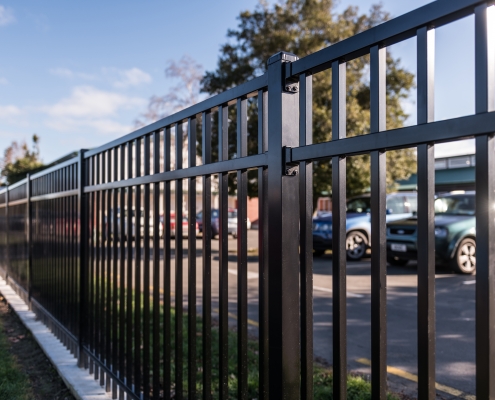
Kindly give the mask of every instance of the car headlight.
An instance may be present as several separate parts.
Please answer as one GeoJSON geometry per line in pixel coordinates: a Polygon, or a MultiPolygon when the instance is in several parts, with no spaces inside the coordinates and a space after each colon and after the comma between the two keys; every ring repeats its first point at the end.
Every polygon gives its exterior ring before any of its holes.
{"type": "Polygon", "coordinates": [[[435,227],[435,236],[441,238],[446,238],[448,235],[448,231],[446,228],[442,227],[435,227]]]}

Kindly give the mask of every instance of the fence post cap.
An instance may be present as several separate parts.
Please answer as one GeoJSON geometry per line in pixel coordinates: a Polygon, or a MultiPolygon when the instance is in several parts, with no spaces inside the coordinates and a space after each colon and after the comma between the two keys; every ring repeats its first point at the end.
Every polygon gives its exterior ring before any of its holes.
{"type": "Polygon", "coordinates": [[[299,57],[292,53],[281,51],[270,57],[267,62],[267,65],[270,65],[274,63],[279,61],[286,62],[291,62],[295,61],[299,59],[299,57]]]}

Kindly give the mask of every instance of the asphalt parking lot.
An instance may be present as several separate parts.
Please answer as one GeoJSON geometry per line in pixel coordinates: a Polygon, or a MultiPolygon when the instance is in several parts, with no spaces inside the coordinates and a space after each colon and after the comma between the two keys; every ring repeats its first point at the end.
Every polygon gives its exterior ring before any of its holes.
{"type": "MultiPolygon", "coordinates": [[[[457,398],[473,399],[475,391],[475,277],[456,274],[445,268],[437,267],[436,273],[436,377],[438,398],[450,399],[457,398]]],[[[389,367],[389,385],[392,390],[414,396],[417,392],[417,304],[417,280],[416,265],[412,262],[404,267],[389,267],[387,271],[387,363],[389,367]]],[[[370,370],[367,364],[371,357],[370,333],[371,329],[371,296],[370,259],[366,258],[361,261],[347,263],[348,369],[369,374],[370,370]]],[[[332,254],[326,254],[322,257],[314,258],[314,347],[316,356],[332,363],[332,254]]],[[[258,306],[258,265],[257,250],[258,232],[251,229],[248,233],[248,286],[250,333],[257,336],[258,306]]],[[[237,241],[229,237],[229,308],[232,326],[236,324],[237,302],[237,241]]],[[[219,273],[218,268],[218,238],[212,241],[212,298],[214,313],[218,308],[219,273]]],[[[196,241],[197,253],[197,274],[196,285],[198,312],[201,312],[202,280],[201,276],[202,256],[202,241],[200,236],[196,241]]],[[[183,305],[187,304],[188,265],[187,260],[187,239],[184,239],[183,288],[184,292],[183,305]]],[[[172,260],[172,286],[174,282],[174,260],[172,260]]]]}

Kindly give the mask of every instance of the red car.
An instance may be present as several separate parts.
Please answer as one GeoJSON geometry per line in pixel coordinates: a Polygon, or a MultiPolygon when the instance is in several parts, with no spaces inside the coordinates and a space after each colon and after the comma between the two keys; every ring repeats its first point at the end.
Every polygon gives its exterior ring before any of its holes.
{"type": "MultiPolygon", "coordinates": [[[[170,218],[170,233],[171,237],[175,237],[176,231],[176,222],[175,213],[171,211],[170,218]]],[[[189,233],[189,224],[187,216],[183,215],[182,220],[182,227],[183,237],[187,237],[189,233]]],[[[164,217],[162,214],[160,217],[160,236],[163,237],[164,228],[164,217]]],[[[195,228],[195,235],[198,235],[199,231],[198,221],[197,223],[196,221],[195,228]]]]}

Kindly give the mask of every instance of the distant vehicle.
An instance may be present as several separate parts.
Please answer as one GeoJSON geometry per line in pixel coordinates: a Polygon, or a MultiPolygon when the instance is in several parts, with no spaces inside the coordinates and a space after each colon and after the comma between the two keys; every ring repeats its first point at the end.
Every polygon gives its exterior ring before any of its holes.
{"type": "MultiPolygon", "coordinates": [[[[362,195],[351,199],[347,202],[346,209],[346,255],[349,260],[359,260],[364,256],[370,244],[371,230],[371,199],[370,195],[362,195]]],[[[412,216],[417,210],[417,192],[400,192],[387,195],[386,202],[386,222],[402,219],[412,216]]],[[[325,250],[332,248],[332,214],[328,213],[324,215],[313,219],[313,247],[315,256],[320,256],[324,254],[325,250]]]]}
{"type": "MultiPolygon", "coordinates": [[[[435,257],[437,262],[448,265],[457,272],[465,274],[473,274],[476,270],[475,192],[468,192],[464,193],[455,193],[439,196],[435,201],[435,257]]],[[[408,261],[417,259],[417,216],[387,224],[387,261],[390,265],[399,266],[407,265],[408,261]]]]}
{"type": "MultiPolygon", "coordinates": [[[[171,212],[170,217],[170,236],[175,238],[176,234],[176,217],[175,212],[171,212]]],[[[182,220],[182,233],[183,237],[188,237],[189,233],[189,224],[187,216],[183,215],[182,220]]],[[[164,217],[162,214],[160,217],[160,237],[163,237],[164,228],[164,217]]],[[[199,225],[196,221],[195,234],[196,236],[199,232],[199,225]]]]}
{"type": "MultiPolygon", "coordinates": [[[[136,235],[136,212],[135,208],[132,208],[131,213],[132,213],[131,218],[132,223],[131,228],[131,237],[134,239],[136,235]]],[[[144,209],[142,206],[139,213],[140,235],[141,239],[144,238],[144,209]]],[[[117,235],[120,240],[121,224],[121,210],[119,206],[117,209],[116,223],[117,221],[117,235]]],[[[124,208],[124,213],[123,217],[124,223],[124,234],[126,238],[128,233],[127,222],[128,222],[127,215],[127,208],[124,208]]],[[[149,232],[151,238],[154,234],[154,229],[153,216],[150,212],[149,225],[149,232]]],[[[113,238],[113,232],[114,226],[113,221],[114,215],[113,208],[110,211],[110,233],[113,238]]],[[[104,223],[104,229],[102,233],[104,238],[106,237],[107,229],[107,216],[105,212],[104,223]]]]}
{"type": "MultiPolygon", "coordinates": [[[[229,208],[228,211],[228,234],[231,234],[235,239],[237,236],[237,209],[229,208]]],[[[211,235],[214,239],[219,233],[219,209],[211,209],[211,235]]],[[[197,221],[199,226],[199,232],[203,233],[203,213],[201,210],[196,216],[197,221]]],[[[251,222],[248,217],[247,222],[247,229],[251,229],[251,222]]]]}

